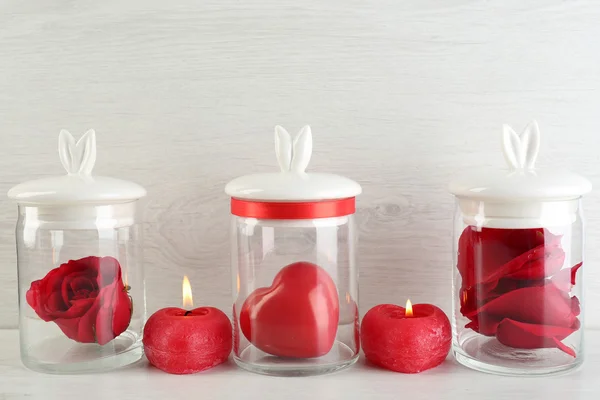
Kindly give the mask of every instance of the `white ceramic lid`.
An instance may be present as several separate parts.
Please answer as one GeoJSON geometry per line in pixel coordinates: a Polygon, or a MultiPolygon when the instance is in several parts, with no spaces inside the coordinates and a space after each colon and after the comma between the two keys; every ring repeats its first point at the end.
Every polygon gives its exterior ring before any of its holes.
{"type": "Polygon", "coordinates": [[[96,142],[94,130],[89,130],[76,142],[71,134],[65,130],[61,130],[59,137],[59,157],[68,175],[40,179],[22,183],[10,189],[7,196],[21,204],[73,204],[77,203],[105,204],[125,202],[135,200],[146,196],[146,190],[140,185],[126,181],[108,177],[92,176],[92,172],[96,159],[96,142]]]}
{"type": "Polygon", "coordinates": [[[277,160],[280,167],[280,172],[248,175],[237,178],[228,183],[225,188],[225,192],[230,196],[238,199],[268,201],[314,201],[351,198],[361,194],[361,188],[359,184],[348,178],[332,174],[316,173],[306,173],[305,171],[310,161],[312,153],[312,134],[309,126],[304,126],[293,141],[289,133],[280,126],[275,126],[275,147],[277,160]]]}
{"type": "Polygon", "coordinates": [[[478,171],[455,180],[449,186],[450,193],[456,195],[464,224],[480,227],[515,229],[562,226],[569,225],[576,221],[579,205],[577,199],[591,191],[591,183],[582,176],[563,170],[544,170],[534,169],[539,147],[540,137],[538,125],[535,121],[527,126],[523,133],[519,136],[506,124],[503,130],[503,150],[509,169],[499,170],[478,171]]]}
{"type": "Polygon", "coordinates": [[[480,200],[521,201],[567,200],[578,198],[590,192],[592,188],[591,182],[582,176],[562,169],[539,170],[535,168],[535,162],[538,154],[540,139],[539,128],[537,123],[533,120],[519,137],[509,125],[503,125],[503,152],[508,164],[508,169],[478,170],[458,178],[450,183],[449,190],[454,196],[480,200]]]}

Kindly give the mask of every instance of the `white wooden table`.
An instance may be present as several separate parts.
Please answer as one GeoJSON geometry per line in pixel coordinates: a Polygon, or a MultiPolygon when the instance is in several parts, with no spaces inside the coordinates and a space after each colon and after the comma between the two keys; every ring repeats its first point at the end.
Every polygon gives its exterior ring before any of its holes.
{"type": "Polygon", "coordinates": [[[363,358],[354,366],[347,370],[331,375],[301,378],[280,378],[257,375],[238,369],[231,361],[214,369],[194,375],[176,376],[164,373],[150,366],[145,360],[133,366],[103,374],[64,376],[48,375],[29,371],[21,364],[19,356],[18,334],[17,330],[0,330],[0,400],[24,399],[41,399],[80,400],[103,399],[119,400],[132,399],[159,399],[163,400],[196,399],[283,399],[287,400],[300,399],[322,400],[335,399],[393,399],[397,400],[420,399],[532,399],[555,400],[600,399],[600,331],[587,331],[586,342],[587,348],[585,365],[577,371],[564,375],[540,378],[518,378],[495,376],[472,371],[459,365],[449,356],[448,360],[438,368],[415,375],[407,375],[390,372],[365,365],[363,358]]]}

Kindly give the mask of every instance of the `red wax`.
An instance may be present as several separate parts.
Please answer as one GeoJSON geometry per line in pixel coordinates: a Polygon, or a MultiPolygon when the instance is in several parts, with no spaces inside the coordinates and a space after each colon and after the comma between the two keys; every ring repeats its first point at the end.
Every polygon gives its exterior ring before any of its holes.
{"type": "Polygon", "coordinates": [[[149,318],[144,328],[143,343],[146,356],[150,363],[163,371],[174,374],[189,374],[211,368],[226,361],[232,349],[232,327],[229,319],[221,310],[211,307],[203,307],[188,311],[178,308],[165,308],[158,311],[149,318]]]}
{"type": "Polygon", "coordinates": [[[308,358],[326,355],[334,345],[339,319],[339,303],[337,290],[335,284],[327,272],[317,265],[306,262],[297,262],[284,267],[275,277],[271,286],[266,288],[258,288],[247,297],[240,312],[239,324],[244,335],[256,348],[273,355],[283,357],[308,358]]]}
{"type": "Polygon", "coordinates": [[[385,304],[376,306],[367,312],[361,323],[361,336],[363,350],[367,359],[374,364],[393,371],[407,373],[417,373],[437,366],[445,360],[451,345],[451,328],[449,320],[442,310],[435,306],[427,304],[419,304],[413,305],[413,317],[406,316],[404,308],[396,305],[385,304]]]}

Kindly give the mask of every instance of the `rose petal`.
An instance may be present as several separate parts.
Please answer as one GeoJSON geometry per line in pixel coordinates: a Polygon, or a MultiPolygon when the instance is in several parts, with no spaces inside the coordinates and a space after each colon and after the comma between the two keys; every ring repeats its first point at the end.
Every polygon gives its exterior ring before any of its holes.
{"type": "Polygon", "coordinates": [[[481,319],[483,314],[489,316],[507,318],[522,322],[537,324],[548,325],[564,326],[568,327],[573,325],[576,316],[573,311],[572,299],[566,294],[550,284],[550,285],[522,288],[507,293],[483,305],[477,309],[465,314],[465,316],[471,319],[481,319]]]}
{"type": "Polygon", "coordinates": [[[69,277],[63,277],[63,279],[61,285],[61,297],[64,305],[65,304],[66,305],[70,303],[70,297],[72,296],[72,292],[70,292],[70,284],[69,286],[70,281],[69,277]]]}
{"type": "Polygon", "coordinates": [[[547,230],[541,229],[498,229],[484,228],[480,229],[470,226],[464,230],[459,239],[457,266],[462,278],[463,287],[469,287],[481,283],[496,281],[511,274],[520,279],[536,279],[550,276],[562,266],[561,257],[565,256],[560,246],[561,237],[553,234],[547,230]],[[545,248],[553,250],[548,254],[544,254],[545,248]],[[530,272],[526,272],[530,269],[534,269],[530,272]]]}
{"type": "Polygon", "coordinates": [[[501,281],[499,281],[472,286],[468,288],[462,288],[460,297],[461,307],[460,311],[464,315],[469,314],[482,305],[504,293],[515,289],[516,285],[507,285],[503,283],[501,285],[501,281]]]}
{"type": "MultiPolygon", "coordinates": [[[[80,299],[80,298],[97,297],[93,293],[97,292],[96,280],[91,280],[87,277],[83,276],[76,276],[71,279],[68,283],[69,289],[68,288],[69,298],[69,302],[75,298],[80,299]]],[[[67,280],[64,281],[67,282],[67,280]]]]}
{"type": "Polygon", "coordinates": [[[541,245],[511,260],[486,276],[481,277],[481,282],[492,282],[504,278],[531,280],[542,279],[553,275],[561,268],[564,262],[565,254],[561,247],[554,246],[541,245]]]}
{"type": "MultiPolygon", "coordinates": [[[[525,262],[517,269],[513,272],[506,275],[506,277],[522,280],[533,280],[542,279],[554,275],[563,265],[565,258],[564,250],[559,246],[549,246],[545,245],[543,257],[540,253],[538,258],[534,258],[525,262]]],[[[535,249],[530,252],[534,253],[535,249]]]]}
{"type": "Polygon", "coordinates": [[[576,274],[579,269],[582,265],[582,262],[581,262],[570,268],[562,269],[557,273],[550,279],[553,284],[562,291],[569,292],[576,283],[576,274]]]}
{"type": "Polygon", "coordinates": [[[581,311],[580,307],[580,303],[579,299],[575,296],[574,296],[572,297],[571,298],[571,308],[573,315],[578,316],[579,316],[581,311]]]}
{"type": "Polygon", "coordinates": [[[104,345],[122,333],[126,330],[130,322],[132,311],[131,302],[127,293],[121,280],[101,289],[98,296],[98,304],[99,308],[95,323],[96,327],[96,337],[97,341],[100,345],[104,345]]]}
{"type": "Polygon", "coordinates": [[[36,280],[31,283],[30,288],[26,293],[26,300],[29,305],[33,308],[36,309],[38,305],[39,293],[39,289],[41,282],[40,280],[36,280]]]}
{"type": "Polygon", "coordinates": [[[96,280],[96,274],[94,271],[84,270],[79,271],[73,272],[67,275],[63,276],[61,286],[61,293],[65,304],[69,304],[76,291],[85,288],[89,291],[95,290],[96,280]]]}
{"type": "Polygon", "coordinates": [[[581,269],[583,262],[580,262],[571,268],[571,285],[573,285],[573,287],[576,283],[576,274],[580,267],[581,269]]]}
{"type": "MultiPolygon", "coordinates": [[[[471,279],[479,283],[469,286],[468,287],[463,279],[460,297],[462,315],[468,314],[476,308],[512,290],[529,286],[541,286],[546,283],[544,279],[559,270],[564,262],[565,252],[559,247],[560,237],[548,233],[548,245],[541,245],[518,256],[493,270],[488,269],[489,265],[495,265],[496,260],[489,259],[487,264],[476,265],[477,273],[472,274],[471,279]]],[[[513,244],[509,246],[504,243],[500,245],[490,246],[479,245],[479,250],[493,247],[498,248],[502,245],[509,254],[513,249],[508,247],[515,247],[519,250],[523,248],[513,244]]],[[[514,234],[517,230],[500,230],[505,232],[503,238],[506,240],[524,237],[514,234]]],[[[525,230],[529,237],[532,233],[544,238],[544,234],[537,230],[525,230]]],[[[525,241],[531,244],[539,243],[540,241],[525,237],[525,241]]],[[[499,259],[506,259],[499,255],[499,259]]],[[[485,259],[482,254],[480,259],[485,259]]]]}
{"type": "Polygon", "coordinates": [[[100,307],[96,317],[96,321],[95,321],[97,340],[98,344],[103,345],[109,342],[115,338],[114,334],[112,330],[112,311],[108,308],[100,307]]]}
{"type": "Polygon", "coordinates": [[[47,322],[53,320],[54,318],[46,312],[45,308],[42,306],[41,295],[42,280],[38,280],[32,282],[30,288],[26,293],[26,301],[41,319],[47,322]]]}
{"type": "Polygon", "coordinates": [[[499,297],[504,294],[517,289],[535,286],[544,286],[548,282],[544,279],[532,281],[517,280],[510,278],[503,278],[498,281],[476,285],[472,287],[462,290],[460,298],[461,302],[461,308],[460,310],[463,315],[470,314],[470,313],[486,303],[499,297]]]}
{"type": "Polygon", "coordinates": [[[464,290],[463,297],[463,303],[469,301],[472,303],[476,302],[482,304],[510,291],[520,288],[520,281],[508,278],[504,278],[499,280],[475,285],[464,290]]]}
{"type": "Polygon", "coordinates": [[[94,279],[97,275],[97,268],[93,268],[92,262],[95,257],[88,257],[78,260],[70,260],[66,263],[61,264],[59,267],[52,270],[43,279],[49,287],[48,290],[55,291],[59,290],[62,286],[64,279],[73,276],[79,276],[84,275],[94,279]]]}
{"type": "Polygon", "coordinates": [[[44,287],[43,294],[51,293],[56,292],[60,292],[62,284],[65,274],[61,270],[62,264],[61,266],[51,270],[43,279],[43,283],[44,287]]]}
{"type": "Polygon", "coordinates": [[[90,256],[74,260],[70,260],[66,263],[63,264],[59,267],[63,270],[61,271],[65,276],[70,275],[74,273],[83,271],[92,276],[96,276],[98,273],[98,264],[100,257],[93,256],[90,256]]]}
{"type": "Polygon", "coordinates": [[[545,229],[504,229],[478,228],[470,226],[464,230],[459,239],[458,252],[458,268],[465,286],[471,286],[483,280],[501,266],[509,262],[520,255],[532,249],[545,244],[559,243],[561,237],[554,235],[545,229]],[[477,280],[475,274],[481,275],[477,280]]]}
{"type": "Polygon", "coordinates": [[[112,257],[108,256],[106,257],[102,257],[98,262],[98,269],[99,273],[97,278],[98,286],[100,289],[105,287],[117,281],[121,281],[121,267],[118,261],[112,257]]]}
{"type": "Polygon", "coordinates": [[[465,327],[477,332],[486,336],[495,336],[496,332],[498,326],[502,319],[496,317],[485,315],[481,315],[476,319],[467,324],[465,327]]]}
{"type": "Polygon", "coordinates": [[[78,329],[78,334],[79,338],[83,338],[87,341],[88,340],[91,342],[97,342],[97,336],[96,332],[95,321],[97,317],[98,309],[98,305],[96,299],[94,299],[94,303],[89,309],[82,317],[78,329]]]}
{"type": "Polygon", "coordinates": [[[70,307],[64,303],[62,296],[60,292],[53,292],[48,294],[43,307],[46,310],[47,314],[55,318],[60,314],[65,311],[70,307]]]}
{"type": "MultiPolygon", "coordinates": [[[[88,257],[80,260],[71,260],[66,263],[61,264],[60,266],[49,271],[43,279],[40,288],[40,301],[42,304],[46,303],[46,299],[55,292],[58,292],[62,294],[64,304],[68,305],[69,302],[68,287],[64,287],[65,279],[71,279],[72,276],[79,276],[85,274],[93,278],[97,275],[96,271],[89,268],[87,264],[88,257]]],[[[61,309],[57,311],[63,311],[61,309]]]]}
{"type": "Polygon", "coordinates": [[[86,290],[90,292],[94,291],[96,289],[95,282],[86,277],[80,276],[82,277],[77,277],[73,279],[70,283],[71,289],[71,291],[76,292],[82,290],[86,290]]]}
{"type": "Polygon", "coordinates": [[[101,345],[108,343],[125,330],[129,324],[131,316],[131,304],[122,281],[121,274],[121,267],[118,261],[112,257],[103,257],[99,263],[99,269],[98,280],[99,290],[97,298],[98,310],[95,321],[96,333],[96,340],[101,345]]]}
{"type": "Polygon", "coordinates": [[[62,312],[55,311],[52,315],[56,319],[71,319],[78,318],[84,315],[93,305],[95,301],[95,298],[86,298],[84,299],[73,300],[69,308],[62,312]]]}
{"type": "Polygon", "coordinates": [[[98,308],[95,303],[95,299],[83,299],[76,302],[91,302],[92,306],[88,308],[88,310],[79,317],[67,319],[58,319],[54,321],[67,337],[78,342],[85,343],[96,343],[95,326],[94,324],[98,308]]]}
{"type": "MultiPolygon", "coordinates": [[[[479,229],[470,225],[464,230],[459,239],[459,252],[466,256],[469,251],[476,253],[480,256],[480,260],[492,266],[497,267],[509,261],[515,257],[527,251],[540,245],[544,244],[546,236],[543,229],[503,229],[483,228],[479,229]]],[[[466,260],[473,260],[473,256],[466,260]]],[[[550,233],[549,238],[552,241],[552,237],[550,233]]]]}
{"type": "Polygon", "coordinates": [[[131,300],[124,287],[118,291],[114,302],[112,306],[113,313],[112,320],[112,329],[115,338],[121,334],[126,330],[130,323],[132,315],[132,305],[131,300]]]}
{"type": "Polygon", "coordinates": [[[84,343],[92,343],[96,340],[92,339],[90,342],[88,337],[79,337],[78,331],[81,317],[77,318],[69,319],[61,319],[54,321],[56,324],[67,337],[73,340],[84,343]],[[88,339],[88,341],[85,340],[88,339]]]}
{"type": "Polygon", "coordinates": [[[514,249],[518,252],[522,253],[545,243],[554,243],[557,239],[560,240],[560,236],[552,234],[549,230],[542,228],[534,228],[532,229],[508,229],[509,233],[503,238],[503,242],[508,246],[514,249]]]}
{"type": "Polygon", "coordinates": [[[496,335],[499,342],[509,347],[525,349],[550,348],[557,348],[574,357],[576,356],[575,351],[561,342],[565,338],[575,332],[579,327],[579,321],[570,327],[534,324],[525,323],[506,318],[498,325],[496,335]]]}

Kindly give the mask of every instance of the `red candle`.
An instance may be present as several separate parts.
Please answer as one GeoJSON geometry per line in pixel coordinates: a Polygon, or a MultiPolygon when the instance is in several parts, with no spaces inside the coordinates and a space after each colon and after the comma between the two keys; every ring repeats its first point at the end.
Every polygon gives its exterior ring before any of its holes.
{"type": "Polygon", "coordinates": [[[437,366],[445,360],[451,345],[451,328],[449,320],[442,310],[433,305],[425,304],[417,304],[413,306],[408,300],[406,309],[396,305],[386,304],[376,306],[367,312],[361,323],[361,336],[363,350],[367,359],[374,364],[393,371],[407,373],[417,373],[437,366]]]}
{"type": "MultiPolygon", "coordinates": [[[[211,368],[226,361],[232,349],[232,327],[229,318],[219,309],[212,307],[201,307],[187,311],[180,308],[170,307],[159,310],[149,318],[144,328],[143,344],[146,357],[152,365],[166,372],[174,374],[190,374],[211,368]]],[[[184,295],[184,307],[193,307],[192,296],[188,278],[184,277],[183,289],[184,295]]]]}

